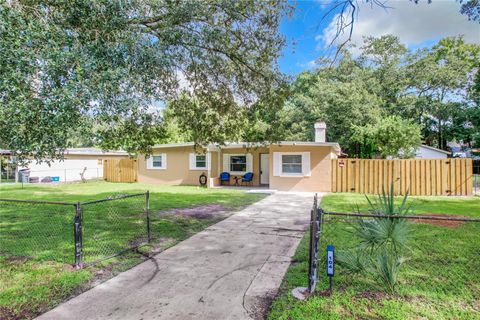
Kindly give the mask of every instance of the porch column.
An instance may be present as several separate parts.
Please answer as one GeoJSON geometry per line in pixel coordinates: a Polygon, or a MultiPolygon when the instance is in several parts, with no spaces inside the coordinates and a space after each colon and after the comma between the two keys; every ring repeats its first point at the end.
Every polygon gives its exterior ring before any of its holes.
{"type": "Polygon", "coordinates": [[[207,149],[206,157],[207,163],[207,186],[209,187],[213,187],[211,177],[211,151],[207,149]]]}
{"type": "Polygon", "coordinates": [[[217,157],[217,174],[219,177],[222,172],[223,164],[221,166],[221,157],[222,159],[221,155],[222,149],[220,148],[218,148],[217,157]]]}

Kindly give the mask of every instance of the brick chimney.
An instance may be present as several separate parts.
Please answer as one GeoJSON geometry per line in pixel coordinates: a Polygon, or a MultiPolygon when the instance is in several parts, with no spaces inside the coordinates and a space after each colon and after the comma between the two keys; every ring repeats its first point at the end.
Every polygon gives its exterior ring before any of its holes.
{"type": "Polygon", "coordinates": [[[322,121],[317,121],[314,126],[315,130],[315,142],[326,142],[326,123],[322,121]]]}

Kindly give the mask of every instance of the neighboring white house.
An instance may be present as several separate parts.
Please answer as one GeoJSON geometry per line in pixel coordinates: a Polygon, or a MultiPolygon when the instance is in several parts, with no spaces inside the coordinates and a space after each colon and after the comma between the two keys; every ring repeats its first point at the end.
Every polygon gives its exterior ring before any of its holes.
{"type": "Polygon", "coordinates": [[[415,154],[415,158],[422,159],[444,159],[448,157],[451,153],[440,149],[425,145],[421,145],[416,151],[415,154]]]}
{"type": "Polygon", "coordinates": [[[33,162],[25,166],[17,168],[19,171],[23,169],[29,169],[29,182],[64,182],[77,181],[81,180],[81,174],[86,179],[92,179],[103,178],[103,164],[105,159],[120,158],[128,157],[128,153],[121,151],[105,151],[95,148],[72,148],[66,150],[64,154],[64,160],[51,162],[50,164],[33,162]]]}

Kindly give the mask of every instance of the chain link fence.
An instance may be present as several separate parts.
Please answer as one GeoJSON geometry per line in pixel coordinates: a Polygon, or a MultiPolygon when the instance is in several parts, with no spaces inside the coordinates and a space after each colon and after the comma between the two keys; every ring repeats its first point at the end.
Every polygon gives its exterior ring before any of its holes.
{"type": "Polygon", "coordinates": [[[422,305],[443,309],[448,304],[452,314],[460,313],[468,318],[480,311],[480,276],[480,219],[451,215],[401,216],[376,215],[368,213],[345,213],[325,212],[317,207],[316,214],[312,214],[312,226],[317,220],[320,224],[316,228],[318,245],[310,244],[310,250],[317,248],[318,252],[310,252],[310,257],[318,255],[318,263],[309,265],[309,288],[316,286],[317,295],[330,296],[334,290],[353,299],[367,298],[379,302],[384,301],[398,303],[404,303],[410,307],[414,301],[421,301],[422,305]],[[327,276],[327,247],[334,248],[335,273],[333,277],[327,276]],[[318,274],[318,278],[311,278],[311,274],[318,274]],[[317,266],[319,270],[311,270],[317,266]]]}
{"type": "Polygon", "coordinates": [[[20,169],[13,167],[6,167],[4,168],[0,168],[0,184],[13,183],[30,183],[34,184],[57,183],[66,183],[82,181],[84,182],[91,181],[95,181],[103,179],[103,169],[99,167],[89,167],[67,168],[54,168],[42,170],[20,169]]]}
{"type": "Polygon", "coordinates": [[[28,257],[74,264],[78,267],[93,264],[149,242],[150,238],[149,199],[149,192],[145,193],[113,196],[107,199],[85,202],[72,203],[0,199],[0,254],[28,257]]]}
{"type": "Polygon", "coordinates": [[[83,263],[92,264],[119,254],[127,250],[138,247],[150,241],[150,222],[148,213],[149,201],[149,194],[141,194],[129,195],[82,203],[81,208],[82,247],[83,263]]]}
{"type": "Polygon", "coordinates": [[[73,219],[75,211],[74,205],[70,203],[34,201],[6,200],[1,199],[0,202],[0,254],[7,254],[16,256],[35,257],[39,259],[53,260],[65,263],[73,263],[73,219]]]}

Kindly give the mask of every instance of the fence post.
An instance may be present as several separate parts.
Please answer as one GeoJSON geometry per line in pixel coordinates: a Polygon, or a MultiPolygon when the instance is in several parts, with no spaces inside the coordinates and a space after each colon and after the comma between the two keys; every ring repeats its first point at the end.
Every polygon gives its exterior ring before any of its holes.
{"type": "Polygon", "coordinates": [[[81,268],[83,267],[83,243],[82,234],[83,236],[82,227],[82,211],[81,204],[79,201],[75,206],[76,211],[74,223],[74,231],[75,253],[75,263],[76,267],[80,269],[81,268]]]}
{"type": "Polygon", "coordinates": [[[317,207],[318,203],[315,203],[315,207],[311,211],[310,239],[309,262],[308,286],[307,290],[310,294],[314,292],[316,287],[318,266],[318,244],[320,233],[321,215],[321,209],[317,207]]]}
{"type": "Polygon", "coordinates": [[[310,230],[310,236],[309,255],[308,286],[307,291],[312,294],[315,288],[314,281],[315,276],[314,271],[314,250],[313,246],[314,240],[314,228],[315,222],[316,220],[314,215],[315,213],[315,209],[311,209],[310,230]]]}
{"type": "Polygon", "coordinates": [[[145,207],[146,215],[147,225],[147,229],[148,243],[150,243],[151,239],[150,221],[149,212],[149,191],[147,191],[146,194],[146,202],[145,207]]]}

